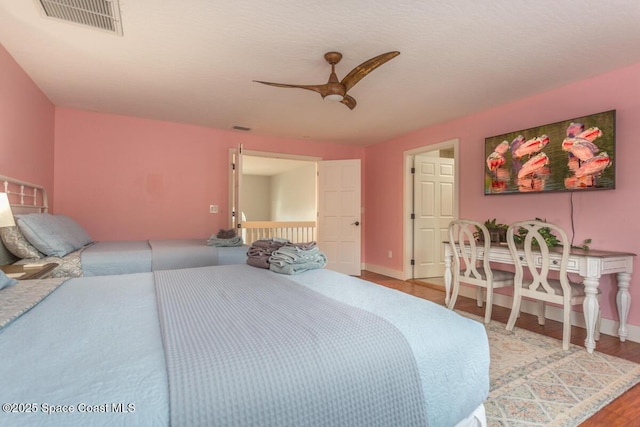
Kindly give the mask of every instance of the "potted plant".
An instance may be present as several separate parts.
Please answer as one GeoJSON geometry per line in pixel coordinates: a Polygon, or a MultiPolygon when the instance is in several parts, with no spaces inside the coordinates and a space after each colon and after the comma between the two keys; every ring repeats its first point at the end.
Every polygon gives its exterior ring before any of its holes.
{"type": "MultiPolygon", "coordinates": [[[[506,242],[506,234],[508,227],[508,225],[500,223],[499,224],[495,218],[493,219],[489,219],[484,222],[484,226],[486,227],[489,232],[491,243],[501,243],[506,242]]],[[[475,234],[478,241],[483,242],[484,238],[482,231],[477,227],[477,231],[475,234]]]]}
{"type": "MultiPolygon", "coordinates": [[[[549,227],[544,227],[539,230],[540,235],[542,236],[547,246],[551,248],[559,245],[559,241],[557,237],[551,231],[549,227]]],[[[527,232],[526,228],[520,227],[518,231],[513,236],[514,240],[517,244],[521,244],[524,242],[527,232]]],[[[547,221],[536,217],[535,220],[545,222],[547,221]]],[[[534,247],[537,243],[537,239],[533,241],[534,247]]]]}

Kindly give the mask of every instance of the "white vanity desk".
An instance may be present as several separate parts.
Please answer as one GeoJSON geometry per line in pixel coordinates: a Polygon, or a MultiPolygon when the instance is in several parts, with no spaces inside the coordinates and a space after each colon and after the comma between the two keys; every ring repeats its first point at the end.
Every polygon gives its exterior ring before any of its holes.
{"type": "MultiPolygon", "coordinates": [[[[594,338],[595,328],[599,306],[596,296],[600,277],[607,274],[617,274],[617,282],[618,290],[616,299],[619,322],[618,334],[621,341],[625,341],[628,334],[627,321],[631,301],[629,289],[635,254],[631,253],[591,250],[572,249],[569,259],[567,271],[582,276],[586,297],[583,306],[587,334],[584,345],[589,353],[593,352],[596,344],[594,338]]],[[[446,301],[448,305],[452,279],[452,253],[449,243],[444,241],[445,281],[446,301]]],[[[491,262],[513,265],[513,260],[506,244],[492,245],[490,256],[491,262]]],[[[483,248],[479,248],[479,257],[482,258],[483,248]]],[[[551,261],[552,266],[560,263],[551,261]]],[[[556,258],[560,259],[559,253],[556,258]]]]}

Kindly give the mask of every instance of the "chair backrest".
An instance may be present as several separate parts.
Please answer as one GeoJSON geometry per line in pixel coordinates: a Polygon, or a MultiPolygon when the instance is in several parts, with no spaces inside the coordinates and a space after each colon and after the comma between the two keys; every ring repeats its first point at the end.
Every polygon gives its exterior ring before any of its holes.
{"type": "Polygon", "coordinates": [[[483,284],[493,280],[489,259],[490,246],[491,244],[489,231],[484,224],[475,221],[463,219],[461,219],[450,222],[448,229],[449,237],[449,242],[453,255],[453,272],[462,281],[470,283],[483,284]],[[478,236],[482,236],[482,242],[477,241],[478,236]],[[482,249],[481,251],[477,250],[479,245],[482,249]],[[480,264],[480,259],[479,255],[483,256],[480,264]],[[478,269],[482,266],[482,270],[478,269]]]}
{"type": "Polygon", "coordinates": [[[522,283],[523,288],[533,292],[544,293],[555,296],[555,292],[549,283],[549,273],[552,265],[554,271],[559,271],[559,279],[564,295],[570,295],[570,286],[567,274],[567,266],[570,250],[570,244],[567,239],[567,235],[562,228],[554,224],[536,220],[530,220],[512,223],[507,230],[507,240],[515,267],[515,280],[516,284],[522,283]],[[558,243],[554,249],[549,249],[541,230],[547,231],[556,236],[558,243]],[[514,237],[516,233],[521,236],[525,234],[524,241],[520,244],[515,242],[514,237]],[[524,279],[525,271],[530,274],[524,279]]]}

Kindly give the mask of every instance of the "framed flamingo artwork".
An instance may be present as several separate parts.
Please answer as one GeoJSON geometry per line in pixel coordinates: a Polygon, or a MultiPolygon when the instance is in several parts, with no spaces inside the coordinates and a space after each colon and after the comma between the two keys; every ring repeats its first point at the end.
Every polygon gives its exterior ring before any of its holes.
{"type": "Polygon", "coordinates": [[[612,110],[486,138],[484,158],[484,195],[504,194],[604,190],[615,188],[615,131],[616,111],[612,110]]]}

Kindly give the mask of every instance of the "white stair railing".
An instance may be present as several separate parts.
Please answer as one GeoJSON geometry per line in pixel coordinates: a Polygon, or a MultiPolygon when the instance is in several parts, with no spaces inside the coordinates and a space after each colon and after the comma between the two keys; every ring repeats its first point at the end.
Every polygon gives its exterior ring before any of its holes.
{"type": "Polygon", "coordinates": [[[298,243],[316,241],[316,221],[246,221],[242,223],[242,235],[245,244],[250,244],[255,241],[261,239],[278,238],[287,239],[293,243],[298,243]]]}

